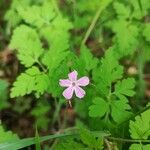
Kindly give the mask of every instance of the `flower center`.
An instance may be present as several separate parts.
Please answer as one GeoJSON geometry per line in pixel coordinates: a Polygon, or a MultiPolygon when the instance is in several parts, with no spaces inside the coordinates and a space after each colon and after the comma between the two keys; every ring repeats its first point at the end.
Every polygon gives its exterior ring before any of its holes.
{"type": "Polygon", "coordinates": [[[72,82],[72,86],[75,86],[77,84],[74,82],[72,82]]]}

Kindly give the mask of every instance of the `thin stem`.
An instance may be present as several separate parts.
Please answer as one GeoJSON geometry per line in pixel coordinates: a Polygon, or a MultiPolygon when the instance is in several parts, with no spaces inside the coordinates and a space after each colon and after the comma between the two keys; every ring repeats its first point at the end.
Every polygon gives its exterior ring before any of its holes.
{"type": "MultiPolygon", "coordinates": [[[[112,92],[111,91],[111,85],[110,83],[109,93],[107,97],[108,104],[110,105],[111,101],[112,92]]],[[[104,121],[107,127],[107,122],[109,115],[109,113],[111,112],[107,111],[105,116],[104,121]]]]}
{"type": "Polygon", "coordinates": [[[96,13],[88,29],[82,42],[81,45],[84,45],[85,44],[87,40],[90,35],[91,31],[92,31],[100,15],[102,10],[101,7],[100,7],[96,13]]]}
{"type": "MultiPolygon", "coordinates": [[[[113,141],[123,142],[128,143],[150,143],[150,140],[136,139],[131,139],[119,138],[110,136],[110,134],[107,134],[103,136],[104,142],[106,140],[108,144],[108,140],[113,141]]],[[[63,130],[64,133],[62,134],[68,133],[66,132],[71,133],[69,134],[73,136],[74,135],[78,136],[79,135],[78,130],[80,129],[75,127],[73,128],[69,128],[61,130],[59,130],[61,131],[57,133],[62,133],[63,130]]],[[[58,135],[60,134],[55,134],[58,135]]]]}
{"type": "MultiPolygon", "coordinates": [[[[112,137],[108,135],[104,136],[103,135],[104,141],[107,140],[120,142],[129,143],[150,143],[150,140],[136,139],[137,140],[133,139],[126,139],[122,138],[112,137]]],[[[70,128],[69,127],[70,132],[71,130],[74,131],[75,131],[77,132],[71,132],[73,133],[69,132],[71,133],[69,134],[73,136],[75,135],[78,136],[79,134],[77,131],[78,131],[78,129],[70,128]]],[[[66,131],[68,130],[66,129],[63,130],[66,131]]],[[[58,135],[62,135],[60,134],[55,134],[58,135]]],[[[63,133],[65,134],[67,132],[63,133]]]]}
{"type": "Polygon", "coordinates": [[[142,49],[139,48],[138,53],[138,67],[139,81],[139,93],[138,91],[139,94],[138,95],[141,100],[144,96],[145,85],[144,80],[143,71],[144,65],[142,56],[143,54],[142,53],[142,49]]]}
{"type": "Polygon", "coordinates": [[[103,137],[109,140],[121,142],[130,143],[150,143],[150,140],[144,140],[136,139],[138,140],[128,139],[121,138],[111,137],[103,137]]]}
{"type": "Polygon", "coordinates": [[[41,67],[44,72],[47,72],[47,70],[42,64],[39,60],[35,61],[37,62],[37,64],[41,67]]]}
{"type": "MultiPolygon", "coordinates": [[[[108,135],[104,135],[106,136],[103,136],[104,140],[108,140],[121,142],[130,143],[150,143],[150,140],[136,139],[126,139],[122,138],[112,137],[108,135]]],[[[74,135],[78,136],[79,135],[78,130],[77,128],[69,128],[70,131],[77,131],[75,132],[71,132],[73,133],[69,132],[71,133],[69,134],[73,136],[74,135]]],[[[66,133],[67,129],[64,129],[65,132],[63,133],[66,133]]]]}

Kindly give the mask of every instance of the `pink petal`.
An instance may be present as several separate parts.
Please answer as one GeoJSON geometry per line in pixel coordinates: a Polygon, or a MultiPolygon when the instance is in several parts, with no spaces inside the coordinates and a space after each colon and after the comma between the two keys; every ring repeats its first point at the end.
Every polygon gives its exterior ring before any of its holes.
{"type": "Polygon", "coordinates": [[[77,79],[77,75],[78,75],[77,71],[74,70],[74,71],[68,74],[69,79],[72,81],[76,81],[77,79]]]}
{"type": "Polygon", "coordinates": [[[72,87],[68,87],[68,88],[64,90],[63,95],[67,100],[68,98],[68,100],[72,98],[74,89],[72,87]]]}
{"type": "Polygon", "coordinates": [[[89,78],[85,76],[81,78],[77,81],[78,86],[87,86],[89,83],[89,78]]]}
{"type": "Polygon", "coordinates": [[[63,87],[69,87],[71,85],[71,81],[67,79],[62,79],[64,80],[60,79],[59,81],[59,85],[63,87]]]}
{"type": "Polygon", "coordinates": [[[78,86],[76,86],[75,91],[76,96],[79,98],[83,98],[85,95],[85,91],[81,88],[78,86]]]}

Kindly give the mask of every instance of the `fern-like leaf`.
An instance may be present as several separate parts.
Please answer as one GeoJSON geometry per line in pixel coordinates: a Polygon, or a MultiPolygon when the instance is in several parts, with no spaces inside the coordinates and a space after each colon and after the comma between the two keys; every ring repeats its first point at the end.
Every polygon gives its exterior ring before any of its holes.
{"type": "Polygon", "coordinates": [[[35,95],[38,97],[46,91],[48,87],[49,83],[49,79],[47,75],[39,71],[39,69],[37,67],[33,66],[34,67],[30,68],[20,75],[14,83],[12,88],[11,91],[11,97],[23,96],[27,94],[30,94],[31,92],[35,92],[35,95]]]}
{"type": "Polygon", "coordinates": [[[18,51],[18,58],[21,62],[21,63],[27,67],[29,67],[33,65],[34,63],[38,62],[39,57],[40,57],[43,52],[42,45],[38,36],[35,30],[25,25],[21,25],[14,30],[13,34],[9,47],[12,49],[17,49],[18,51]]]}
{"type": "Polygon", "coordinates": [[[18,13],[22,18],[26,22],[32,25],[33,26],[35,26],[39,28],[45,25],[49,25],[51,20],[55,17],[56,14],[55,13],[54,8],[52,4],[53,3],[46,2],[41,6],[37,6],[35,5],[28,7],[21,6],[17,8],[18,13]]]}
{"type": "MultiPolygon", "coordinates": [[[[150,133],[150,117],[149,119],[150,113],[150,109],[147,110],[139,115],[135,117],[135,118],[134,122],[133,120],[130,121],[129,128],[130,135],[132,139],[146,140],[149,139],[150,133]]],[[[147,144],[145,145],[141,143],[142,144],[133,144],[130,146],[130,150],[149,150],[150,148],[150,144],[147,144]]]]}

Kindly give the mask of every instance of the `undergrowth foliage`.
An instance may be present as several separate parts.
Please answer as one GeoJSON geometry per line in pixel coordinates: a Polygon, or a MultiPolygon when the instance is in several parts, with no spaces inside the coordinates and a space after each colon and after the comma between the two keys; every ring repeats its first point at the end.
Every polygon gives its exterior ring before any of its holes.
{"type": "MultiPolygon", "coordinates": [[[[85,88],[86,94],[82,101],[79,100],[74,102],[74,109],[80,119],[76,120],[76,126],[87,128],[91,130],[99,130],[108,131],[112,136],[116,136],[126,138],[130,136],[134,143],[130,146],[130,150],[146,150],[150,149],[150,144],[142,144],[142,140],[148,140],[150,133],[149,119],[150,114],[150,110],[148,109],[137,116],[136,115],[140,110],[137,105],[142,104],[143,97],[139,100],[136,93],[144,92],[144,82],[139,70],[139,75],[132,75],[128,74],[126,67],[122,62],[126,61],[130,65],[132,59],[143,73],[144,63],[150,60],[150,24],[147,18],[150,7],[149,0],[132,0],[122,1],[118,0],[114,1],[110,0],[90,0],[75,2],[71,0],[66,0],[64,8],[59,7],[60,1],[50,0],[37,1],[29,0],[13,0],[10,9],[7,11],[4,19],[7,21],[7,27],[8,35],[13,30],[9,46],[10,49],[15,51],[18,59],[24,69],[16,79],[12,86],[10,96],[12,98],[34,94],[36,98],[42,101],[41,96],[47,93],[59,101],[65,101],[62,95],[62,89],[59,85],[59,79],[65,79],[69,72],[75,70],[78,72],[79,77],[86,76],[90,77],[90,85],[85,88]],[[94,54],[92,46],[88,46],[86,37],[85,43],[82,41],[90,23],[92,28],[91,20],[95,14],[99,15],[97,19],[97,24],[94,28],[90,37],[90,41],[95,40],[99,45],[98,49],[104,53],[94,54]],[[124,133],[124,131],[129,129],[129,133],[124,133]],[[135,142],[133,140],[139,140],[139,143],[135,142]]],[[[116,145],[112,143],[104,136],[99,137],[92,135],[88,129],[82,129],[79,138],[61,139],[53,149],[70,149],[73,145],[75,149],[84,149],[86,148],[90,150],[94,149],[101,150],[108,146],[121,148],[123,144],[116,145]]],[[[32,115],[38,118],[37,125],[40,128],[48,128],[49,119],[42,117],[48,112],[49,108],[40,102],[37,107],[32,111],[32,115]],[[43,127],[40,124],[44,122],[43,127]]],[[[0,130],[3,134],[4,131],[0,130]]],[[[73,99],[78,99],[74,97],[73,99]]]]}

